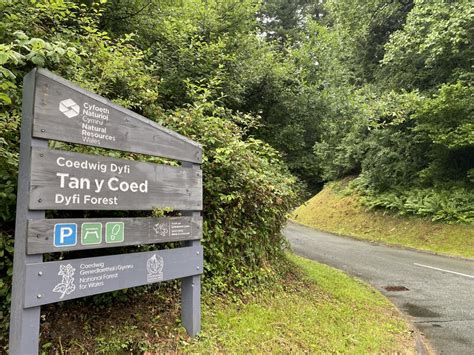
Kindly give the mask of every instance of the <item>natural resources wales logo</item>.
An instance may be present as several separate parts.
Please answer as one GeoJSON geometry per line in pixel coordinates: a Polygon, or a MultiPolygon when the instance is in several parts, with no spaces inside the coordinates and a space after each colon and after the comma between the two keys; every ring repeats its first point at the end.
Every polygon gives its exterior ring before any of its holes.
{"type": "Polygon", "coordinates": [[[69,99],[64,100],[59,103],[59,109],[63,114],[69,118],[75,117],[75,116],[79,115],[80,111],[80,107],[76,102],[69,98],[69,99]]]}

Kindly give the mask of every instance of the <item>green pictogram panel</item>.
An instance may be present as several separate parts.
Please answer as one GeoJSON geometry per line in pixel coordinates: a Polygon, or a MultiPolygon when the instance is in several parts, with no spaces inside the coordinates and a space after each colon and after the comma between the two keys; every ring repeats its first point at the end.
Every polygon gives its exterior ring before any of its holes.
{"type": "Polygon", "coordinates": [[[120,243],[124,242],[124,222],[107,222],[106,225],[105,239],[106,243],[120,243]]]}
{"type": "Polygon", "coordinates": [[[83,223],[81,227],[81,244],[83,245],[87,245],[100,244],[102,241],[102,223],[83,223]]]}

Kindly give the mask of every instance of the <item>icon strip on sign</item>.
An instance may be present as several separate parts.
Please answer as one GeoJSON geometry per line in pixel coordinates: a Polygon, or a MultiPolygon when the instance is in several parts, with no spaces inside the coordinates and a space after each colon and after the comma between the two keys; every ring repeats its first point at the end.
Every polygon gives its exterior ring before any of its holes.
{"type": "MultiPolygon", "coordinates": [[[[103,222],[89,222],[87,223],[82,223],[80,231],[81,238],[80,243],[82,245],[95,245],[102,244],[104,240],[106,244],[119,243],[123,243],[125,240],[124,236],[125,232],[125,227],[124,222],[109,222],[105,223],[105,239],[103,239],[103,222]]],[[[55,247],[59,248],[76,246],[78,242],[78,228],[76,223],[58,223],[54,225],[53,236],[53,243],[55,247]]]]}

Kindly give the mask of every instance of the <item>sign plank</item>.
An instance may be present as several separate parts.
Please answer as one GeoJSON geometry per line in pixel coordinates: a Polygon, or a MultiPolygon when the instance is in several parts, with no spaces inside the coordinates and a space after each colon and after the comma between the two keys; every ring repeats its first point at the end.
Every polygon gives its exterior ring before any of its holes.
{"type": "Polygon", "coordinates": [[[169,208],[183,210],[202,210],[202,170],[140,162],[55,150],[32,148],[32,154],[29,208],[33,210],[42,209],[81,210],[150,210],[154,208],[169,208]]]}
{"type": "Polygon", "coordinates": [[[24,307],[29,308],[51,303],[143,285],[201,274],[203,267],[203,250],[201,246],[189,247],[147,252],[126,254],[41,263],[27,264],[25,278],[25,292],[24,307]]]}
{"type": "Polygon", "coordinates": [[[68,219],[45,219],[28,221],[27,248],[27,254],[34,254],[117,247],[137,245],[183,241],[198,240],[202,238],[202,216],[193,217],[129,218],[68,219]]]}
{"type": "Polygon", "coordinates": [[[202,149],[199,144],[131,111],[117,105],[104,98],[83,89],[66,80],[55,75],[44,69],[38,69],[36,73],[36,86],[33,128],[33,136],[37,137],[100,147],[158,156],[201,164],[202,158],[202,149]]]}

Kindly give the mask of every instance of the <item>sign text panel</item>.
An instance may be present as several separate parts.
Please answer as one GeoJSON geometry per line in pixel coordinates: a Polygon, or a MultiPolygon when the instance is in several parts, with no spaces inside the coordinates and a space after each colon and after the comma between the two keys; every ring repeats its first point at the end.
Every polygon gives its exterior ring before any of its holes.
{"type": "Polygon", "coordinates": [[[26,289],[24,306],[27,308],[122,289],[201,274],[203,265],[202,246],[189,247],[146,252],[115,255],[90,258],[31,264],[26,265],[25,285],[26,289]]]}
{"type": "Polygon", "coordinates": [[[77,153],[56,150],[32,148],[30,209],[93,210],[150,210],[154,208],[167,208],[185,210],[202,210],[202,174],[201,170],[163,165],[77,153]]]}

